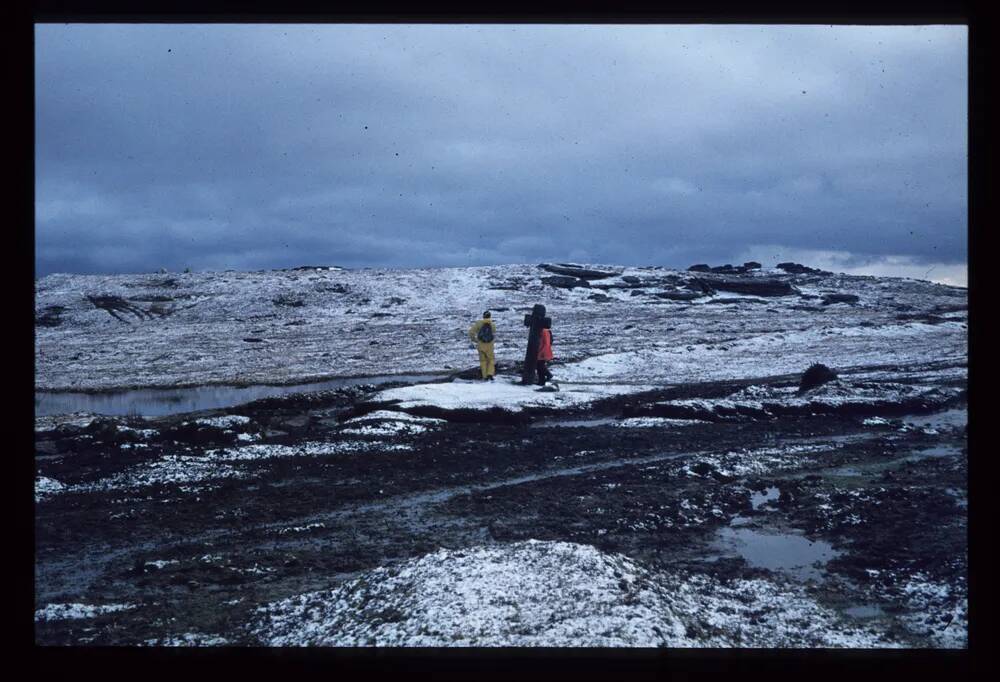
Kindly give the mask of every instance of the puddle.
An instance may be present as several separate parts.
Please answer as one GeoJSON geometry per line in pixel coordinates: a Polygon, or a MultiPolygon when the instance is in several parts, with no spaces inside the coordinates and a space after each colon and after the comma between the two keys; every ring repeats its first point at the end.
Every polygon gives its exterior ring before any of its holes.
{"type": "Polygon", "coordinates": [[[372,377],[340,378],[319,382],[282,386],[256,385],[241,387],[219,385],[182,388],[139,389],[108,393],[61,392],[35,391],[35,416],[43,416],[84,412],[119,416],[134,414],[150,417],[229,407],[264,398],[368,384],[382,384],[390,382],[419,383],[443,379],[443,375],[385,375],[372,377]]]}
{"type": "Polygon", "coordinates": [[[839,554],[830,544],[823,541],[812,541],[802,536],[788,533],[770,534],[748,528],[728,526],[720,529],[714,542],[715,548],[734,551],[752,566],[785,573],[791,577],[802,580],[812,579],[817,580],[822,579],[824,572],[822,565],[839,554]]]}
{"type": "Polygon", "coordinates": [[[914,462],[929,458],[953,457],[961,454],[961,448],[957,446],[944,444],[912,451],[908,456],[881,462],[876,462],[865,465],[849,465],[833,468],[826,472],[825,476],[838,477],[852,477],[873,476],[890,467],[905,462],[914,462]]]}
{"type": "Polygon", "coordinates": [[[917,461],[928,458],[948,457],[960,455],[961,451],[959,447],[952,445],[940,445],[932,447],[916,450],[910,455],[900,461],[917,461]]]}
{"type": "Polygon", "coordinates": [[[916,427],[927,427],[939,429],[960,429],[966,427],[968,423],[968,412],[967,408],[956,408],[933,414],[908,416],[903,418],[902,423],[916,427]]]}
{"type": "Polygon", "coordinates": [[[881,617],[886,615],[885,611],[877,604],[861,604],[844,609],[844,614],[857,618],[872,618],[881,617]]]}
{"type": "Polygon", "coordinates": [[[768,487],[763,493],[757,492],[753,492],[751,499],[751,507],[755,510],[768,503],[779,498],[780,494],[779,488],[775,487],[768,487]]]}
{"type": "Polygon", "coordinates": [[[946,488],[945,492],[954,497],[956,505],[966,510],[968,507],[967,491],[954,488],[946,488]]]}
{"type": "Polygon", "coordinates": [[[855,477],[859,477],[864,475],[864,472],[857,468],[848,466],[833,469],[828,472],[828,475],[832,476],[855,477]]]}
{"type": "Polygon", "coordinates": [[[572,427],[587,427],[604,426],[614,424],[619,420],[614,418],[608,417],[604,418],[578,419],[561,419],[543,420],[530,424],[530,428],[572,427]]]}
{"type": "Polygon", "coordinates": [[[825,440],[839,446],[852,444],[860,440],[867,440],[869,436],[862,434],[842,434],[838,435],[825,436],[825,440]]]}

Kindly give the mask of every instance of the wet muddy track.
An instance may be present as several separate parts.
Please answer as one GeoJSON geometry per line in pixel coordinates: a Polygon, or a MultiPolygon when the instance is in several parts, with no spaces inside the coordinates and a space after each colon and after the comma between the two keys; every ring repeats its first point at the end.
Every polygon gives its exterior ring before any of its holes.
{"type": "MultiPolygon", "coordinates": [[[[38,643],[135,643],[179,632],[218,633],[238,643],[248,612],[261,603],[306,591],[330,587],[362,571],[438,549],[534,538],[587,543],[655,565],[689,567],[722,576],[756,575],[764,571],[712,545],[719,531],[741,515],[753,528],[793,531],[832,543],[840,553],[825,566],[830,579],[814,588],[847,609],[866,599],[891,604],[893,572],[918,570],[958,584],[965,578],[965,510],[951,490],[965,491],[966,457],[963,431],[931,436],[863,426],[855,416],[822,415],[688,425],[676,428],[622,428],[610,425],[534,428],[526,424],[450,423],[417,435],[396,435],[390,442],[413,447],[411,451],[284,457],[249,464],[249,478],[217,481],[193,493],[171,483],[133,491],[66,492],[36,507],[36,602],[84,601],[141,604],[135,608],[84,620],[35,623],[38,643]],[[739,457],[725,459],[726,453],[756,451],[774,459],[761,471],[740,469],[739,457]],[[754,493],[776,487],[780,496],[758,510],[751,507],[754,493]],[[912,453],[943,445],[954,449],[950,456],[908,458],[912,453]],[[804,448],[793,457],[765,454],[791,445],[804,448]]],[[[338,441],[337,418],[361,413],[352,394],[319,399],[263,402],[240,412],[274,429],[273,441],[291,445],[308,440],[338,441]]],[[[111,443],[82,442],[66,434],[61,456],[39,462],[39,473],[70,484],[97,480],[177,448],[156,442],[140,455],[111,443]]],[[[628,405],[606,403],[594,411],[577,410],[576,417],[626,412],[628,405]]],[[[191,454],[210,453],[217,445],[192,442],[191,454]]]]}

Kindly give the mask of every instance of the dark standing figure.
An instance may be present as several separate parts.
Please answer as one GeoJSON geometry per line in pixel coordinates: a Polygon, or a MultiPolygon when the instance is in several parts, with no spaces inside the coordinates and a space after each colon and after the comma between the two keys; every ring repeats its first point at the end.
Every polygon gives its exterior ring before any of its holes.
{"type": "Polygon", "coordinates": [[[551,318],[545,318],[541,332],[536,367],[538,382],[539,385],[543,386],[554,377],[546,367],[546,363],[553,359],[551,327],[551,318]]]}
{"type": "Polygon", "coordinates": [[[523,367],[521,384],[530,384],[535,383],[536,367],[541,331],[546,319],[545,314],[546,310],[544,305],[535,304],[531,314],[524,317],[524,325],[529,328],[527,348],[523,367]]]}

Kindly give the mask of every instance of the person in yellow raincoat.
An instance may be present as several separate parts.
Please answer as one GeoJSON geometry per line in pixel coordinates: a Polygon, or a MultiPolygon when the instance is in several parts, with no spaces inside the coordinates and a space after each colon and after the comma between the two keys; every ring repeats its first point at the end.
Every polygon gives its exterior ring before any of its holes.
{"type": "Polygon", "coordinates": [[[495,370],[494,342],[495,330],[495,324],[492,320],[490,311],[484,311],[483,319],[474,323],[469,331],[470,340],[474,343],[478,351],[482,380],[494,380],[495,370]]]}

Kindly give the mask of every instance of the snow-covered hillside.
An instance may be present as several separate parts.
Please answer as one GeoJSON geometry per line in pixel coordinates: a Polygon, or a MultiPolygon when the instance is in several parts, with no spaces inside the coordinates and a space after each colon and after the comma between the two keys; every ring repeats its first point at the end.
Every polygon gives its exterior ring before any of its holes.
{"type": "Polygon", "coordinates": [[[579,383],[634,384],[685,382],[799,372],[814,361],[836,367],[966,359],[967,290],[915,280],[761,270],[733,276],[652,268],[604,267],[615,275],[568,287],[550,272],[532,264],[488,267],[400,270],[309,269],[285,271],[118,275],[50,275],[36,282],[36,388],[40,390],[80,390],[213,384],[298,383],[333,377],[457,371],[477,365],[466,330],[488,308],[498,326],[497,358],[502,370],[523,359],[526,333],[522,318],[536,302],[544,304],[553,320],[553,336],[561,380],[579,383]],[[711,287],[735,281],[791,285],[757,295],[711,287]],[[857,296],[857,301],[839,302],[833,295],[857,296]]]}

